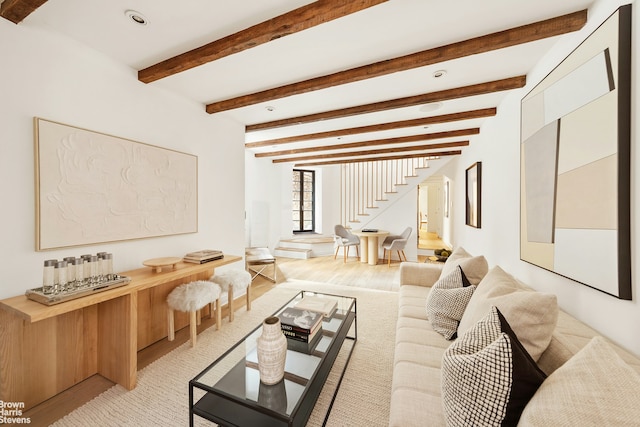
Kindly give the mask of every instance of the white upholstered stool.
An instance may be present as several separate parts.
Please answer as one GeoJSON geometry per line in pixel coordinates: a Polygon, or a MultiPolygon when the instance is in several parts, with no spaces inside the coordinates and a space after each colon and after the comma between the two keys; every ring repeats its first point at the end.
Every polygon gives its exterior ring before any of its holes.
{"type": "Polygon", "coordinates": [[[227,290],[228,296],[229,322],[233,321],[234,315],[234,309],[233,305],[234,299],[234,292],[240,292],[246,289],[246,302],[247,310],[251,310],[251,275],[249,272],[242,270],[227,270],[213,275],[210,280],[220,286],[223,292],[227,290]]]}
{"type": "Polygon", "coordinates": [[[195,281],[189,283],[180,285],[171,291],[167,298],[168,310],[168,340],[173,341],[175,337],[174,324],[174,310],[190,313],[190,335],[191,347],[194,347],[196,343],[197,325],[201,324],[200,310],[211,303],[211,315],[213,315],[213,304],[215,301],[216,323],[217,329],[220,329],[221,319],[220,300],[221,290],[220,286],[209,281],[195,281]]]}

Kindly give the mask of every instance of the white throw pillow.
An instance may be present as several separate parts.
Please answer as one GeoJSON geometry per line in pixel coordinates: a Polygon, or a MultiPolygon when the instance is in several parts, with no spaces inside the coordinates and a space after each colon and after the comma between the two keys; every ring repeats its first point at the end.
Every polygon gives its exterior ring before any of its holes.
{"type": "Polygon", "coordinates": [[[621,358],[602,337],[594,337],[588,344],[549,376],[543,383],[523,411],[519,426],[574,426],[578,427],[591,426],[631,426],[640,424],[640,410],[638,394],[640,390],[640,375],[621,358]]]}
{"type": "Polygon", "coordinates": [[[434,330],[442,335],[448,340],[454,339],[457,335],[457,330],[459,322],[472,295],[476,287],[470,284],[461,267],[457,266],[451,273],[437,281],[433,286],[426,300],[426,306],[427,316],[434,330]]]}
{"type": "Polygon", "coordinates": [[[489,271],[477,288],[468,304],[458,327],[458,335],[460,336],[483,318],[492,306],[497,306],[507,319],[518,337],[533,359],[537,361],[548,346],[557,322],[558,314],[557,300],[556,295],[529,290],[519,283],[513,277],[496,266],[489,271]]]}
{"type": "Polygon", "coordinates": [[[490,312],[473,327],[449,346],[443,354],[441,372],[442,395],[443,407],[448,427],[487,426],[512,426],[517,423],[523,410],[546,376],[538,367],[519,341],[505,318],[496,307],[491,307],[490,312]]]}

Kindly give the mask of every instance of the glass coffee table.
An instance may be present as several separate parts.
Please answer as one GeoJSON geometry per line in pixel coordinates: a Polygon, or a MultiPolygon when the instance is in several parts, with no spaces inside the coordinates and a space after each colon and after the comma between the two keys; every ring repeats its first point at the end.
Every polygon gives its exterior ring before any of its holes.
{"type": "Polygon", "coordinates": [[[336,359],[346,340],[352,341],[324,420],[324,425],[327,421],[357,340],[356,298],[347,297],[306,291],[302,291],[273,314],[278,314],[287,307],[295,305],[305,296],[313,295],[322,298],[332,298],[337,300],[337,310],[330,318],[324,318],[321,337],[314,341],[311,348],[301,348],[300,343],[291,342],[287,353],[284,379],[278,384],[267,386],[260,382],[257,359],[257,338],[263,333],[261,324],[189,382],[189,392],[190,426],[193,427],[195,415],[214,422],[222,426],[304,426],[307,422],[336,359]]]}

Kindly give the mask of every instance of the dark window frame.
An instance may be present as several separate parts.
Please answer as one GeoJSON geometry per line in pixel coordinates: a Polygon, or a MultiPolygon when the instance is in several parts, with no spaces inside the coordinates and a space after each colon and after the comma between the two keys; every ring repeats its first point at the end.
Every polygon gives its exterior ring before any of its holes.
{"type": "Polygon", "coordinates": [[[316,189],[315,180],[315,171],[311,170],[297,169],[293,169],[292,180],[292,186],[293,188],[297,178],[300,183],[300,189],[296,190],[292,188],[292,217],[293,233],[315,233],[315,218],[316,214],[315,209],[315,187],[316,189]],[[312,205],[311,210],[311,229],[309,230],[304,228],[304,195],[305,191],[304,186],[304,178],[305,174],[311,174],[311,184],[312,188],[311,193],[311,201],[312,205]],[[293,219],[293,214],[296,210],[294,204],[296,192],[298,193],[299,199],[299,203],[297,211],[299,215],[299,219],[297,221],[293,219]],[[298,223],[296,227],[296,222],[298,223]]]}

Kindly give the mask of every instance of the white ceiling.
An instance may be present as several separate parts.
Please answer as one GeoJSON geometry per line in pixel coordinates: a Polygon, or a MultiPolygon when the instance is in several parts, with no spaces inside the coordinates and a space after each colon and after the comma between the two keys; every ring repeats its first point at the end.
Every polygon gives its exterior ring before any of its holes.
{"type": "MultiPolygon", "coordinates": [[[[468,0],[446,1],[422,0],[390,0],[364,10],[150,83],[194,101],[205,104],[284,85],[516,27],[588,8],[593,0],[468,0]]],[[[101,0],[49,0],[19,24],[62,33],[91,47],[134,69],[138,70],[313,2],[306,0],[101,0]],[[136,26],[124,14],[129,8],[142,13],[150,22],[145,26],[136,26]]],[[[557,39],[551,38],[376,78],[217,113],[247,125],[288,118],[459,87],[526,74],[557,39]],[[447,70],[446,76],[438,79],[432,77],[435,70],[447,70]],[[275,111],[267,111],[266,106],[273,106],[275,111]]],[[[419,107],[410,107],[302,125],[248,133],[247,142],[451,113],[496,106],[506,92],[444,101],[440,108],[432,112],[422,112],[419,107]]],[[[355,135],[288,144],[253,150],[264,152],[476,127],[489,118],[422,127],[355,135]]]]}

